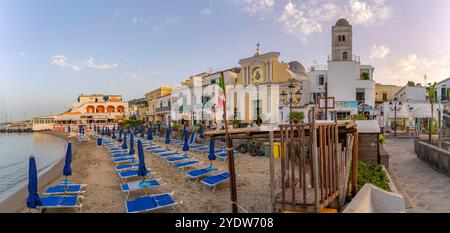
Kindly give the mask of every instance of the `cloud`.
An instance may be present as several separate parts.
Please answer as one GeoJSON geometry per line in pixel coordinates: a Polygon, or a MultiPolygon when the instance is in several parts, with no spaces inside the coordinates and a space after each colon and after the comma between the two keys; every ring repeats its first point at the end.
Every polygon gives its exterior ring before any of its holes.
{"type": "Polygon", "coordinates": [[[84,68],[80,66],[70,63],[69,64],[66,60],[66,57],[63,55],[55,55],[57,56],[53,56],[52,59],[51,64],[54,65],[58,66],[62,68],[69,68],[74,71],[77,72],[81,71],[84,68]]]}
{"type": "Polygon", "coordinates": [[[72,70],[72,71],[79,72],[84,69],[86,68],[99,69],[111,69],[117,67],[117,64],[97,64],[95,63],[93,58],[89,58],[81,64],[77,62],[68,61],[68,59],[63,55],[57,55],[53,56],[50,64],[58,66],[62,68],[68,68],[72,70]]]}
{"type": "Polygon", "coordinates": [[[84,63],[86,67],[88,67],[98,69],[111,69],[117,67],[117,64],[96,64],[94,63],[94,59],[92,58],[88,58],[90,59],[87,59],[84,63]]]}
{"type": "Polygon", "coordinates": [[[135,17],[131,18],[132,23],[136,24],[139,23],[145,23],[145,20],[141,17],[135,17]]]}
{"type": "Polygon", "coordinates": [[[203,9],[201,12],[200,11],[201,15],[207,16],[212,14],[212,10],[207,8],[203,9]]]}
{"type": "Polygon", "coordinates": [[[448,58],[448,56],[437,56],[432,58],[418,55],[419,54],[411,54],[387,60],[382,64],[377,67],[375,77],[381,77],[375,81],[381,82],[391,83],[396,81],[398,85],[403,85],[410,81],[418,82],[424,84],[424,74],[426,73],[429,78],[428,78],[427,82],[438,81],[448,77],[450,72],[450,68],[448,58]]]}
{"type": "Polygon", "coordinates": [[[373,45],[371,50],[370,59],[380,59],[384,58],[390,53],[390,49],[389,48],[382,45],[381,46],[373,45]]]}
{"type": "Polygon", "coordinates": [[[251,15],[257,15],[261,20],[270,19],[281,24],[286,33],[290,34],[305,42],[307,41],[308,37],[314,33],[318,33],[322,32],[324,27],[328,27],[336,22],[340,18],[347,18],[352,25],[362,25],[366,26],[375,25],[380,25],[388,21],[393,16],[393,9],[389,6],[385,0],[342,0],[338,1],[320,0],[291,0],[282,2],[271,0],[235,0],[235,5],[251,15]]]}
{"type": "Polygon", "coordinates": [[[160,71],[153,70],[149,70],[148,69],[147,74],[152,76],[156,76],[160,74],[160,71]]]}

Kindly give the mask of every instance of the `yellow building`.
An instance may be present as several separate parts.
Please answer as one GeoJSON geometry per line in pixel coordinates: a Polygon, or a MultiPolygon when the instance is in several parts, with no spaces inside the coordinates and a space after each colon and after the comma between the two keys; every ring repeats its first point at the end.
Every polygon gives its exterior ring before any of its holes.
{"type": "Polygon", "coordinates": [[[393,100],[395,93],[396,93],[402,88],[401,86],[391,85],[385,85],[377,83],[375,87],[376,91],[376,95],[375,102],[378,103],[388,102],[393,100]]]}
{"type": "Polygon", "coordinates": [[[165,96],[171,95],[172,91],[172,87],[168,86],[163,86],[161,87],[156,89],[145,94],[145,97],[147,101],[148,105],[147,109],[146,110],[146,115],[149,121],[160,121],[162,120],[162,116],[157,111],[160,107],[160,101],[157,100],[165,96]]]}
{"type": "MultiPolygon", "coordinates": [[[[283,90],[287,90],[291,80],[294,80],[294,84],[297,89],[300,89],[304,81],[307,81],[307,73],[305,68],[298,62],[285,63],[279,61],[280,52],[271,52],[262,54],[258,46],[256,53],[251,57],[243,59],[239,61],[241,68],[236,84],[239,86],[234,91],[234,97],[239,114],[238,118],[242,119],[244,122],[249,123],[257,119],[259,114],[262,121],[268,123],[278,123],[285,120],[288,106],[281,102],[279,97],[283,90]]],[[[303,98],[300,102],[295,104],[296,111],[303,111],[300,107],[308,103],[310,99],[303,98]]],[[[302,95],[309,96],[309,92],[302,95]]],[[[305,90],[310,88],[303,88],[305,90]]]]}

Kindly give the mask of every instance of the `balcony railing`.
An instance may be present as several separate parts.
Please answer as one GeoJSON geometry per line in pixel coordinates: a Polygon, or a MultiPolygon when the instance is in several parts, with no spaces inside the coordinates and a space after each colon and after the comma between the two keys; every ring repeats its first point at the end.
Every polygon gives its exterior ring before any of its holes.
{"type": "Polygon", "coordinates": [[[165,107],[156,108],[156,112],[162,112],[171,111],[171,106],[163,106],[165,107]]]}

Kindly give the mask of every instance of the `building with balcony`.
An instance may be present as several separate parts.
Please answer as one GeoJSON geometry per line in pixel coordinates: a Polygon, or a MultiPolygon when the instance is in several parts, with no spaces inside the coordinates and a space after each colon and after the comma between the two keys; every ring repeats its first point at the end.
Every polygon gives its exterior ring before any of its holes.
{"type": "Polygon", "coordinates": [[[159,104],[158,99],[164,96],[171,95],[172,91],[172,87],[168,86],[162,86],[145,94],[145,98],[148,104],[145,115],[146,113],[147,120],[152,122],[161,121],[161,119],[158,115],[155,109],[159,107],[159,104]]]}
{"type": "Polygon", "coordinates": [[[127,102],[123,102],[121,95],[107,95],[99,94],[85,95],[81,94],[73,105],[71,109],[59,115],[56,115],[54,118],[55,123],[79,123],[83,124],[98,123],[103,123],[120,121],[127,118],[129,110],[127,102]]]}
{"type": "Polygon", "coordinates": [[[148,116],[147,118],[146,112],[148,107],[148,103],[146,99],[145,98],[142,98],[138,99],[131,100],[128,102],[129,106],[129,115],[130,117],[134,117],[137,119],[145,121],[148,121],[148,116]]]}
{"type": "Polygon", "coordinates": [[[335,102],[335,108],[328,110],[328,119],[332,119],[335,111],[340,120],[359,113],[363,113],[368,116],[374,115],[375,101],[375,92],[374,67],[370,65],[363,65],[360,61],[360,57],[353,55],[353,32],[352,27],[346,19],[339,19],[336,24],[332,28],[332,36],[331,40],[332,50],[332,54],[328,59],[327,66],[315,67],[311,67],[308,75],[310,80],[311,101],[316,104],[319,97],[323,97],[326,93],[329,98],[334,98],[335,102]]]}

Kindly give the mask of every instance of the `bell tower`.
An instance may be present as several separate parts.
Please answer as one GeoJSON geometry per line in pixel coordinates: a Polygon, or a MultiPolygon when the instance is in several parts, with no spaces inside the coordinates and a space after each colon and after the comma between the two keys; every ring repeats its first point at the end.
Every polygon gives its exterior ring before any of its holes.
{"type": "Polygon", "coordinates": [[[352,27],[346,19],[342,18],[337,21],[336,25],[332,27],[332,61],[352,61],[352,27]]]}

